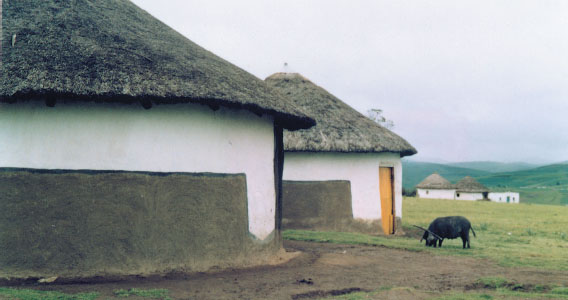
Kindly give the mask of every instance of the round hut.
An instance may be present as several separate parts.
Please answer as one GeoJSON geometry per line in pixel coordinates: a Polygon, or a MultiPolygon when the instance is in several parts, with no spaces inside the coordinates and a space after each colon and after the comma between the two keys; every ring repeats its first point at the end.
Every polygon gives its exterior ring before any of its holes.
{"type": "Polygon", "coordinates": [[[294,104],[316,118],[317,125],[309,129],[284,132],[285,158],[283,192],[283,228],[294,228],[341,231],[353,231],[391,234],[401,230],[402,204],[402,174],[401,157],[415,154],[416,150],[404,139],[361,114],[328,92],[297,73],[276,73],[265,79],[268,84],[292,100],[294,104]]]}
{"type": "Polygon", "coordinates": [[[480,183],[470,176],[466,176],[455,184],[456,193],[455,194],[455,200],[477,200],[488,199],[489,189],[480,183]]]}
{"type": "Polygon", "coordinates": [[[2,58],[0,88],[0,278],[81,277],[158,273],[173,271],[202,271],[214,267],[235,267],[263,263],[281,249],[279,199],[283,156],[283,129],[292,131],[313,126],[315,122],[259,79],[195,44],[130,2],[121,0],[63,1],[17,0],[3,3],[2,58]]]}
{"type": "Polygon", "coordinates": [[[416,186],[417,196],[420,198],[443,199],[455,199],[456,189],[454,185],[437,173],[433,173],[427,177],[421,182],[416,186]]]}

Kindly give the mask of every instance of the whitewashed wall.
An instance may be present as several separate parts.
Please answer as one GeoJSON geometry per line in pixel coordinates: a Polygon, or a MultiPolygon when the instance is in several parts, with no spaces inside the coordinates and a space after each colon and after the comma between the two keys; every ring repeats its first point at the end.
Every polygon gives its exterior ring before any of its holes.
{"type": "Polygon", "coordinates": [[[478,193],[462,192],[457,191],[455,199],[458,200],[469,200],[471,201],[484,199],[483,195],[482,193],[478,193]]]}
{"type": "Polygon", "coordinates": [[[80,103],[76,104],[58,104],[53,108],[46,107],[44,103],[31,102],[14,104],[0,104],[0,167],[51,169],[73,169],[180,172],[245,173],[247,180],[249,231],[259,239],[265,239],[275,228],[275,198],[273,162],[274,158],[274,143],[273,120],[269,116],[259,117],[247,111],[222,108],[215,112],[203,105],[156,105],[147,111],[138,105],[80,103]]]}
{"type": "Polygon", "coordinates": [[[381,219],[381,211],[379,181],[379,166],[394,167],[394,179],[395,211],[396,217],[402,217],[402,167],[399,153],[347,153],[297,152],[285,152],[283,179],[301,181],[347,180],[351,182],[353,213],[354,218],[368,220],[368,221],[381,219]]]}
{"type": "Polygon", "coordinates": [[[520,197],[519,193],[513,192],[489,192],[488,197],[491,201],[503,203],[507,203],[507,197],[509,197],[509,203],[519,203],[520,201],[520,197]]]}
{"type": "Polygon", "coordinates": [[[417,196],[420,198],[441,199],[455,199],[455,194],[456,190],[454,189],[422,189],[418,188],[417,191],[417,196]]]}

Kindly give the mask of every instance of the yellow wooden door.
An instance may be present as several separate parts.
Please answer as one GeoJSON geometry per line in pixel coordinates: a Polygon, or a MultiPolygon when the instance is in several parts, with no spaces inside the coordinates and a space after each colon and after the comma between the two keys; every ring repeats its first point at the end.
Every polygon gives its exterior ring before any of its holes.
{"type": "Polygon", "coordinates": [[[384,233],[388,235],[393,234],[395,230],[394,223],[394,204],[393,181],[393,168],[389,167],[379,167],[379,183],[380,191],[381,211],[382,225],[384,233]]]}

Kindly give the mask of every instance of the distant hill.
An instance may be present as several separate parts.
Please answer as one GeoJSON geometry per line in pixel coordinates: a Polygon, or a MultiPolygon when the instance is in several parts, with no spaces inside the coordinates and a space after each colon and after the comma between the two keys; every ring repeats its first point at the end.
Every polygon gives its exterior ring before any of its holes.
{"type": "Polygon", "coordinates": [[[478,170],[485,171],[493,173],[510,172],[532,169],[538,167],[539,165],[521,162],[516,162],[508,163],[489,161],[474,161],[472,162],[448,163],[447,165],[458,167],[478,170]]]}
{"type": "MultiPolygon", "coordinates": [[[[558,163],[534,168],[515,171],[494,173],[478,169],[458,167],[453,164],[443,164],[423,162],[419,162],[403,159],[403,187],[408,190],[414,189],[416,185],[429,175],[436,172],[451,182],[454,183],[466,176],[471,176],[489,188],[494,191],[510,191],[519,192],[521,197],[521,203],[531,203],[561,205],[568,205],[568,162],[558,163]]],[[[473,163],[466,163],[460,165],[470,165],[473,163]]]]}
{"type": "Polygon", "coordinates": [[[412,161],[410,160],[402,159],[403,172],[403,187],[406,189],[414,189],[417,184],[419,183],[432,173],[436,172],[454,184],[465,176],[471,176],[473,177],[490,175],[492,173],[484,171],[453,166],[444,164],[433,163],[412,161]]]}
{"type": "Polygon", "coordinates": [[[520,192],[521,198],[521,202],[530,203],[564,205],[568,205],[568,163],[560,163],[540,167],[532,169],[513,172],[508,172],[493,174],[482,176],[477,176],[476,179],[493,190],[510,190],[520,192]]]}
{"type": "Polygon", "coordinates": [[[553,164],[532,169],[513,172],[506,172],[486,175],[484,176],[475,176],[482,183],[488,186],[503,187],[514,187],[535,188],[563,186],[568,187],[568,164],[553,164]]]}

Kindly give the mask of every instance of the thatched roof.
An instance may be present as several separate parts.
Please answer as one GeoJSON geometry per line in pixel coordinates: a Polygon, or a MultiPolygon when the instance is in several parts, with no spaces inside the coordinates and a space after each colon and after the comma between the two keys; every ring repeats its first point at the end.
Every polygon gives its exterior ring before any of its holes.
{"type": "Polygon", "coordinates": [[[273,115],[278,123],[291,130],[313,126],[314,121],[292,105],[289,101],[269,88],[263,81],[200,47],[127,0],[76,0],[56,1],[34,0],[11,0],[3,2],[2,35],[2,66],[0,84],[0,102],[13,102],[25,100],[44,101],[49,105],[54,105],[54,101],[80,101],[140,103],[147,108],[154,104],[197,103],[208,105],[214,108],[222,106],[246,109],[256,113],[273,115]]]}
{"type": "Polygon", "coordinates": [[[447,180],[440,175],[436,173],[433,173],[427,177],[421,182],[416,186],[416,188],[427,189],[455,189],[454,185],[453,185],[447,180]]]}
{"type": "Polygon", "coordinates": [[[474,193],[489,192],[488,188],[484,186],[473,178],[469,176],[467,176],[455,184],[455,187],[458,192],[470,192],[474,193]]]}
{"type": "Polygon", "coordinates": [[[266,82],[294,101],[297,106],[316,119],[317,125],[309,129],[292,132],[285,132],[284,146],[286,151],[342,152],[391,152],[398,153],[402,156],[412,155],[417,153],[414,147],[398,135],[374,122],[367,117],[361,114],[328,92],[297,73],[277,73],[266,78],[266,82]]]}

